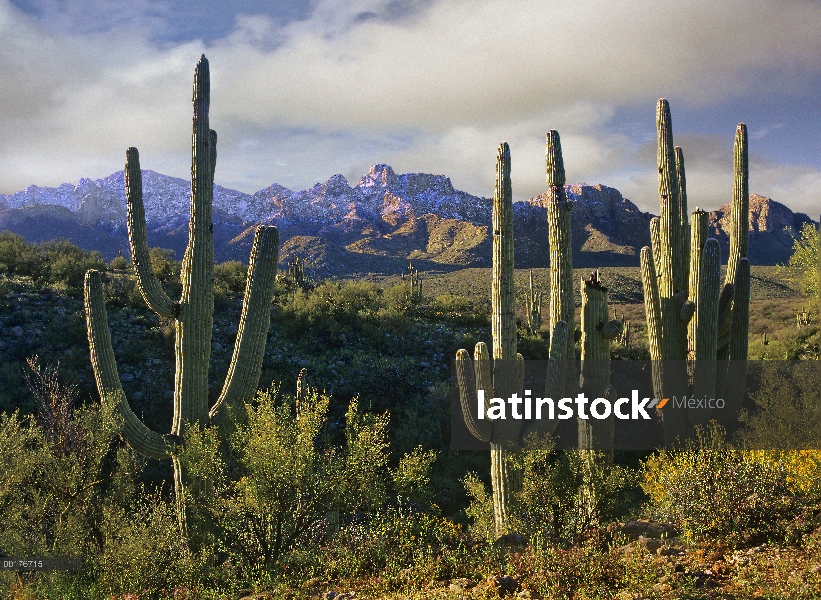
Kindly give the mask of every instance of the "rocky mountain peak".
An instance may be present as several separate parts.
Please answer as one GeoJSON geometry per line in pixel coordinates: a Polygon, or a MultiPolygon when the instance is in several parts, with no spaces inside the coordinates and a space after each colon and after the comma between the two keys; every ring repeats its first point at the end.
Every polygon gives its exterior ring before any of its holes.
{"type": "Polygon", "coordinates": [[[393,186],[397,180],[397,176],[392,167],[386,164],[377,164],[370,167],[367,174],[361,178],[357,186],[361,188],[376,187],[380,187],[387,188],[393,186]]]}

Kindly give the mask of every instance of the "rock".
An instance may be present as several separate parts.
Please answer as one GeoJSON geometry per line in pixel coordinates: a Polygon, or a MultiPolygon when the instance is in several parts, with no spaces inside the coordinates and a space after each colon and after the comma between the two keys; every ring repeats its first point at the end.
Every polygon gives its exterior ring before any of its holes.
{"type": "Polygon", "coordinates": [[[515,578],[505,575],[497,576],[492,579],[492,583],[497,590],[500,596],[509,594],[511,595],[516,593],[519,589],[519,583],[515,578]]]}
{"type": "Polygon", "coordinates": [[[17,337],[22,337],[24,334],[24,330],[19,325],[12,328],[11,329],[11,333],[12,333],[17,337]]]}
{"type": "Polygon", "coordinates": [[[648,521],[628,521],[618,531],[632,540],[637,540],[641,537],[659,539],[677,537],[678,533],[673,526],[668,524],[648,521]]]}
{"type": "Polygon", "coordinates": [[[449,587],[448,585],[450,591],[457,592],[462,592],[470,589],[475,587],[476,583],[470,579],[464,578],[459,578],[451,580],[449,587]]]}
{"type": "Polygon", "coordinates": [[[638,540],[637,540],[640,545],[644,546],[648,552],[652,554],[656,554],[661,547],[662,542],[655,538],[647,538],[643,536],[639,536],[638,540]]]}

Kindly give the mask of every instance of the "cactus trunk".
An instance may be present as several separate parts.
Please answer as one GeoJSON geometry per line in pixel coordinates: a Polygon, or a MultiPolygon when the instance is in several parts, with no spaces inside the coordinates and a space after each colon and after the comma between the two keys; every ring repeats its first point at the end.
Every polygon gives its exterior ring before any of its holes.
{"type": "MultiPolygon", "coordinates": [[[[689,224],[686,218],[686,191],[683,154],[680,148],[673,148],[669,103],[661,98],[657,109],[659,189],[661,216],[650,223],[652,248],[643,248],[641,254],[642,273],[655,394],[659,398],[667,398],[691,389],[696,398],[712,398],[721,393],[727,394],[726,410],[721,418],[730,418],[739,406],[744,393],[746,370],[749,299],[749,264],[746,258],[749,216],[746,127],[742,124],[737,128],[734,157],[735,181],[733,191],[730,255],[726,281],[721,290],[718,242],[708,237],[707,213],[696,209],[689,224]],[[690,361],[687,370],[682,369],[683,359],[690,361]],[[734,353],[738,361],[725,361],[734,353]]],[[[663,414],[666,443],[673,444],[692,435],[692,424],[705,423],[711,416],[711,409],[692,409],[686,414],[682,410],[666,409],[663,414]]]]}
{"type": "Polygon", "coordinates": [[[128,230],[134,268],[140,290],[148,306],[160,316],[176,319],[174,413],[171,434],[163,436],[145,427],[131,411],[119,380],[107,319],[100,274],[90,270],[85,277],[85,301],[91,360],[102,402],[113,406],[124,419],[122,435],[135,450],[151,458],[172,458],[181,525],[185,529],[183,489],[187,483],[198,494],[208,490],[207,482],[186,481],[176,451],[183,438],[185,426],[203,426],[220,415],[221,408],[241,408],[253,399],[260,374],[274,289],[279,242],[277,228],[260,226],[255,234],[246,283],[246,289],[234,352],[222,392],[209,412],[208,370],[213,326],[214,295],[213,282],[213,225],[211,217],[217,136],[209,127],[210,79],[208,61],[203,55],[195,70],[193,95],[192,174],[189,237],[181,272],[182,291],[179,303],[172,301],[163,290],[149,263],[139,155],[136,148],[130,148],[126,155],[125,181],[128,210],[128,230]]]}

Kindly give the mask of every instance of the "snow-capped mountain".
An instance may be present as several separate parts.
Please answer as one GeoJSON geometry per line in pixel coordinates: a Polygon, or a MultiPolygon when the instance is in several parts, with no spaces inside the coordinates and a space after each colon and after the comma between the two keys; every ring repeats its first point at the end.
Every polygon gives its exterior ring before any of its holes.
{"type": "MultiPolygon", "coordinates": [[[[454,189],[448,176],[416,173],[396,174],[389,165],[376,164],[352,187],[343,175],[335,175],[309,189],[295,192],[276,183],[252,195],[214,185],[214,222],[217,259],[247,259],[253,228],[262,222],[280,227],[283,259],[294,254],[307,255],[329,272],[396,271],[410,258],[423,266],[478,266],[490,263],[490,240],[491,200],[454,189]]],[[[32,242],[64,237],[85,248],[100,250],[108,259],[120,251],[127,255],[126,207],[122,170],[100,180],[81,179],[77,185],[64,184],[56,188],[30,187],[11,195],[0,195],[0,228],[23,234],[32,242]]],[[[578,184],[566,186],[568,197],[576,203],[572,216],[574,261],[578,266],[637,265],[639,249],[649,243],[649,213],[644,213],[612,187],[578,184]]],[[[180,257],[187,240],[191,182],[143,170],[143,193],[150,244],[174,249],[180,257]]],[[[763,265],[783,260],[792,243],[783,226],[798,228],[811,219],[767,198],[751,196],[751,231],[762,239],[759,244],[751,237],[750,258],[763,265]]],[[[540,267],[549,265],[544,194],[514,205],[517,267],[540,267]]],[[[726,238],[725,227],[729,207],[725,206],[711,214],[713,233],[721,240],[726,238]]]]}

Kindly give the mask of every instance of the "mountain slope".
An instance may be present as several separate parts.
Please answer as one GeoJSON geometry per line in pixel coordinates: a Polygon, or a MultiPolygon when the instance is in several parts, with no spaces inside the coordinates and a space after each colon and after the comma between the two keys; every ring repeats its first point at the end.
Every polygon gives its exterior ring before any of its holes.
{"type": "MultiPolygon", "coordinates": [[[[322,276],[372,272],[398,272],[412,259],[418,268],[447,270],[490,265],[490,225],[492,201],[454,189],[449,177],[427,174],[396,174],[389,165],[375,165],[353,186],[340,174],[297,193],[277,184],[251,195],[214,185],[215,252],[217,260],[246,260],[257,224],[274,224],[280,229],[283,264],[294,255],[303,256],[322,276]]],[[[53,189],[33,186],[12,195],[0,195],[0,227],[24,235],[30,242],[63,238],[89,249],[98,249],[109,259],[119,251],[128,255],[123,171],[99,180],[82,179],[75,187],[67,183],[53,189]]],[[[637,265],[640,247],[649,244],[649,213],[644,213],[612,187],[578,184],[565,186],[575,209],[571,212],[574,265],[581,267],[637,265]]],[[[190,182],[146,170],[143,175],[144,198],[150,245],[172,248],[180,259],[187,241],[190,182]]],[[[783,262],[791,252],[792,240],[785,227],[797,231],[810,218],[766,197],[751,195],[750,259],[755,265],[783,262]]],[[[549,266],[545,202],[545,194],[514,204],[517,268],[549,266]]],[[[729,204],[710,214],[711,230],[727,252],[729,204]]]]}

